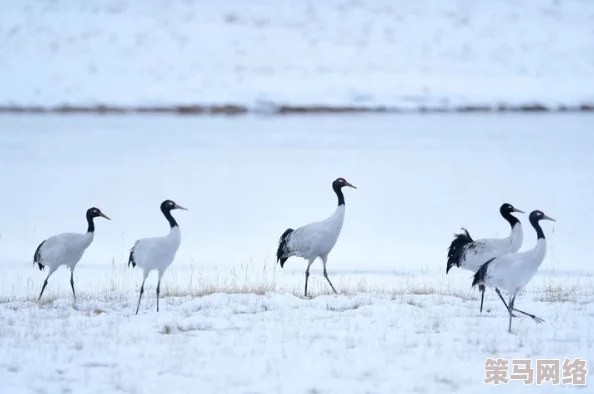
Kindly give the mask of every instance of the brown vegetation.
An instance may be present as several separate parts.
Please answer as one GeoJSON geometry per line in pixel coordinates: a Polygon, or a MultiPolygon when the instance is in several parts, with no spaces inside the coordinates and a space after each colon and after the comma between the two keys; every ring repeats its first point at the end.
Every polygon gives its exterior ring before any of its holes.
{"type": "MultiPolygon", "coordinates": [[[[374,107],[313,105],[309,106],[296,106],[283,104],[274,106],[267,113],[274,115],[307,114],[366,113],[488,113],[515,112],[594,112],[594,103],[583,103],[579,105],[569,107],[564,105],[552,107],[537,103],[532,104],[512,105],[501,104],[496,106],[482,105],[470,105],[453,107],[433,106],[420,106],[418,111],[393,107],[378,106],[374,107]]],[[[0,105],[0,113],[29,114],[132,114],[136,113],[155,114],[204,115],[238,115],[256,112],[243,105],[228,104],[222,105],[198,105],[158,106],[122,106],[100,105],[87,106],[66,104],[57,106],[48,106],[0,105]]]]}

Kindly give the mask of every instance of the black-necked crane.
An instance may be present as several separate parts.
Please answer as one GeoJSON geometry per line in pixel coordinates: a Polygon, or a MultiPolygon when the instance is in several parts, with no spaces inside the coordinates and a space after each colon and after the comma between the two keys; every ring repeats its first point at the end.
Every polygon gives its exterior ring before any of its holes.
{"type": "Polygon", "coordinates": [[[480,285],[494,288],[508,310],[509,316],[509,321],[508,332],[511,332],[512,317],[516,317],[512,312],[518,312],[530,317],[538,323],[544,322],[542,319],[532,314],[519,310],[515,308],[515,300],[517,295],[534,276],[544,259],[546,254],[547,245],[545,236],[539,222],[542,220],[556,221],[539,210],[535,210],[530,214],[529,219],[537,235],[537,241],[535,247],[527,251],[519,253],[509,253],[486,261],[479,269],[474,276],[472,286],[480,285]],[[505,290],[509,297],[508,303],[506,303],[499,289],[505,290]]]}
{"type": "Polygon", "coordinates": [[[289,257],[294,256],[300,257],[306,259],[308,263],[305,273],[305,289],[304,293],[307,298],[308,281],[310,268],[317,257],[321,258],[323,265],[323,274],[326,279],[335,293],[336,291],[328,276],[326,267],[329,254],[335,245],[340,234],[343,225],[345,214],[345,199],[342,191],[343,187],[357,188],[342,178],[337,178],[332,184],[332,188],[336,194],[338,199],[338,205],[334,213],[329,217],[324,220],[318,222],[314,222],[295,229],[290,228],[285,231],[280,238],[277,253],[277,262],[280,262],[281,269],[289,257]]]}
{"type": "Polygon", "coordinates": [[[143,271],[143,279],[140,291],[136,312],[137,315],[144,290],[145,281],[151,271],[158,270],[158,282],[156,290],[157,300],[157,313],[159,309],[160,284],[163,274],[173,261],[181,241],[181,235],[179,227],[176,221],[170,212],[175,209],[188,210],[170,200],[164,200],[160,207],[161,211],[167,220],[170,226],[170,230],[168,234],[164,236],[140,239],[136,241],[130,252],[128,266],[132,263],[133,268],[138,265],[143,271]]]}
{"type": "Polygon", "coordinates": [[[63,233],[55,235],[43,241],[37,248],[34,254],[33,264],[37,263],[40,270],[48,267],[49,272],[44,282],[38,299],[40,299],[48,283],[49,278],[60,266],[64,265],[68,267],[71,273],[70,282],[74,298],[76,299],[76,295],[74,285],[73,273],[77,264],[81,259],[84,253],[94,239],[95,227],[94,218],[101,217],[110,220],[110,218],[103,214],[98,208],[93,207],[86,210],[86,218],[88,225],[86,233],[63,233]]]}
{"type": "MultiPolygon", "coordinates": [[[[511,225],[511,233],[505,238],[493,238],[473,240],[468,231],[463,228],[463,232],[455,235],[448,249],[446,275],[453,266],[472,271],[474,274],[478,270],[485,261],[504,254],[517,252],[521,247],[523,240],[523,232],[521,223],[512,213],[516,212],[521,213],[525,213],[508,203],[503,203],[500,208],[500,214],[511,225]]],[[[480,310],[482,313],[485,289],[482,285],[478,287],[481,292],[481,299],[480,310]]]]}

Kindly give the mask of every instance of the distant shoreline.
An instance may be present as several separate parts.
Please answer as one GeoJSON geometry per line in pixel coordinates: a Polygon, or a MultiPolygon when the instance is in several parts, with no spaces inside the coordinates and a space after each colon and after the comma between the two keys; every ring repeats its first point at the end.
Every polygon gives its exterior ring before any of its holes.
{"type": "Polygon", "coordinates": [[[168,114],[191,115],[223,115],[227,116],[251,114],[287,115],[296,114],[330,114],[343,113],[347,114],[370,113],[402,114],[419,113],[525,113],[555,113],[578,112],[594,112],[594,103],[587,103],[571,106],[558,105],[554,106],[535,103],[533,104],[507,105],[477,105],[447,106],[420,106],[413,108],[382,106],[343,106],[321,105],[270,105],[265,109],[255,109],[248,106],[231,104],[217,105],[198,104],[194,105],[144,106],[98,105],[72,105],[68,104],[53,106],[0,105],[0,114],[61,114],[65,115],[74,114],[168,114]]]}

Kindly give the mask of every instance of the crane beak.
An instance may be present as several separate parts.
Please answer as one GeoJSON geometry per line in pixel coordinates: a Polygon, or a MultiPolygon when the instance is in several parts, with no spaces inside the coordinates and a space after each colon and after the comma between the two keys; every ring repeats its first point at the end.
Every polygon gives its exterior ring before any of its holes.
{"type": "Polygon", "coordinates": [[[104,218],[108,220],[111,220],[109,217],[104,214],[100,212],[99,215],[99,216],[104,218]]]}
{"type": "Polygon", "coordinates": [[[177,204],[175,205],[175,209],[188,210],[188,209],[177,204]]]}
{"type": "Polygon", "coordinates": [[[351,187],[352,188],[357,189],[357,187],[353,185],[348,182],[345,181],[345,186],[351,187]]]}
{"type": "Polygon", "coordinates": [[[525,212],[519,209],[516,208],[515,207],[513,212],[524,213],[525,213],[525,212]]]}
{"type": "Polygon", "coordinates": [[[545,220],[549,220],[551,221],[556,222],[556,220],[546,215],[544,215],[543,218],[545,220]]]}

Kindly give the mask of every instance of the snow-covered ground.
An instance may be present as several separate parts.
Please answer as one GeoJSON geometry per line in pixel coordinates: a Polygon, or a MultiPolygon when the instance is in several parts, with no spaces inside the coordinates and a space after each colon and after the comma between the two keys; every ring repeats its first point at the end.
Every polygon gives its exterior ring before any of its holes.
{"type": "Polygon", "coordinates": [[[266,108],[270,105],[383,106],[412,109],[424,106],[445,108],[468,105],[517,105],[537,103],[551,107],[594,103],[594,2],[588,0],[514,1],[369,0],[365,1],[347,0],[256,0],[252,1],[166,0],[87,0],[4,1],[0,6],[0,105],[53,106],[60,104],[146,106],[236,104],[250,108],[266,108]]]}
{"type": "MultiPolygon", "coordinates": [[[[134,316],[135,293],[123,296],[106,293],[79,301],[74,306],[66,293],[57,301],[0,303],[0,392],[8,394],[82,392],[89,393],[192,393],[198,391],[208,393],[381,393],[494,392],[498,389],[483,383],[485,358],[513,358],[548,359],[582,358],[591,364],[594,359],[594,297],[591,280],[570,294],[570,299],[558,298],[555,290],[546,291],[544,301],[534,301],[540,295],[531,293],[518,299],[518,305],[546,319],[540,326],[529,319],[515,319],[514,335],[506,334],[507,318],[502,305],[490,293],[482,317],[478,311],[479,303],[445,289],[422,289],[415,294],[414,288],[395,288],[393,293],[362,293],[336,296],[323,295],[307,300],[288,294],[213,294],[198,298],[168,298],[159,313],[154,312],[154,297],[141,306],[139,316],[134,316]]],[[[549,383],[527,386],[515,380],[504,389],[506,393],[557,393],[560,389],[549,383]]],[[[565,392],[587,392],[575,386],[565,386],[565,392]]]]}
{"type": "MultiPolygon", "coordinates": [[[[585,115],[450,115],[200,118],[160,117],[0,116],[0,177],[4,186],[0,195],[0,393],[126,392],[131,393],[193,392],[258,393],[415,393],[495,391],[483,383],[485,357],[579,359],[594,360],[594,272],[591,255],[594,187],[593,117],[585,115]],[[454,269],[445,276],[445,252],[454,231],[465,225],[475,237],[503,236],[510,230],[496,210],[504,200],[526,211],[541,209],[558,221],[543,225],[550,251],[537,276],[518,299],[517,306],[546,320],[540,326],[528,318],[515,318],[513,334],[507,334],[507,314],[493,292],[487,292],[485,310],[480,316],[477,292],[470,288],[470,272],[454,269]],[[332,212],[336,202],[329,183],[341,175],[360,188],[346,191],[347,211],[343,233],[329,259],[328,271],[340,295],[331,295],[317,262],[312,268],[313,299],[302,299],[305,262],[291,258],[282,269],[273,261],[279,235],[287,228],[323,218],[332,212]],[[142,274],[125,263],[134,239],[166,233],[168,228],[157,206],[168,197],[190,209],[175,213],[183,233],[178,258],[163,279],[162,312],[155,313],[155,274],[149,278],[139,316],[133,316],[142,274]],[[84,210],[94,204],[114,220],[97,222],[96,238],[75,271],[78,301],[72,302],[66,269],[55,272],[40,303],[36,301],[45,274],[31,265],[34,251],[41,239],[61,231],[84,231],[84,210]]],[[[551,393],[560,390],[549,383],[528,386],[512,381],[505,392],[551,393]]],[[[525,250],[535,244],[535,235],[526,222],[525,250]]]]}

